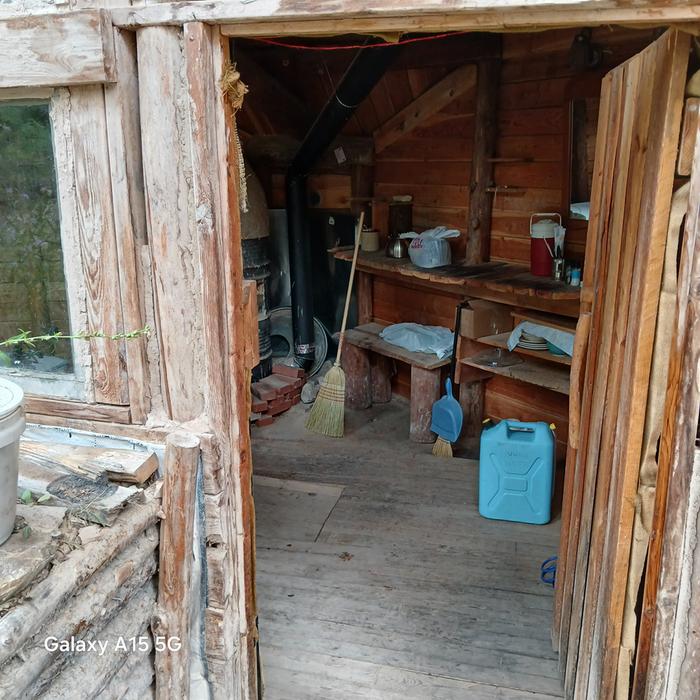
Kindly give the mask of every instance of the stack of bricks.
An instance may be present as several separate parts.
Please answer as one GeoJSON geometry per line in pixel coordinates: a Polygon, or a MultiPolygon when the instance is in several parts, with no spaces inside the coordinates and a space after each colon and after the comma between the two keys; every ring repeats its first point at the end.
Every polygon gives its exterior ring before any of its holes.
{"type": "Polygon", "coordinates": [[[252,400],[250,422],[258,426],[272,425],[276,417],[301,401],[301,392],[306,380],[304,369],[278,364],[273,366],[273,373],[259,381],[255,382],[251,385],[252,400]]]}

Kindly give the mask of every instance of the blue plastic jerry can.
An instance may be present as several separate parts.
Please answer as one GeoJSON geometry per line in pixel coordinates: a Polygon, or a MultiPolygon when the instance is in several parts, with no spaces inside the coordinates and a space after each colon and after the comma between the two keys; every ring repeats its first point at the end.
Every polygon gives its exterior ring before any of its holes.
{"type": "Polygon", "coordinates": [[[551,427],[546,422],[521,422],[508,419],[484,429],[481,436],[479,474],[479,514],[488,518],[535,524],[547,524],[550,520],[554,481],[555,453],[555,437],[551,427]]]}

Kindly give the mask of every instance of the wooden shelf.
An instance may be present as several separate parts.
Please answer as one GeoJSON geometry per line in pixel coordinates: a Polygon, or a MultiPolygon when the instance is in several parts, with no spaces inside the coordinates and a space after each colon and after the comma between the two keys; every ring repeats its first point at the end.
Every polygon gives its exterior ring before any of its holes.
{"type": "Polygon", "coordinates": [[[558,393],[569,395],[569,369],[562,366],[549,366],[532,361],[526,360],[519,364],[505,367],[493,367],[480,364],[474,360],[477,356],[465,358],[460,361],[464,365],[498,375],[507,377],[515,380],[549,389],[558,393]]]}
{"type": "Polygon", "coordinates": [[[535,311],[531,311],[522,309],[516,309],[511,312],[516,325],[522,321],[528,321],[571,333],[575,333],[577,324],[575,320],[561,316],[550,314],[539,313],[535,311]]]}
{"type": "MultiPolygon", "coordinates": [[[[493,262],[476,265],[465,265],[459,261],[445,267],[429,269],[417,268],[408,258],[396,259],[387,257],[383,251],[371,253],[360,252],[357,263],[357,270],[380,276],[410,281],[412,285],[426,287],[452,293],[479,298],[554,314],[577,318],[579,313],[580,288],[554,281],[550,278],[533,276],[524,266],[493,262]]],[[[335,249],[333,253],[336,259],[352,261],[352,249],[335,249]]]]}
{"type": "MultiPolygon", "coordinates": [[[[512,352],[563,365],[571,366],[571,358],[567,355],[557,355],[546,350],[540,351],[527,349],[520,347],[516,347],[512,352]]],[[[506,332],[500,334],[487,336],[476,339],[479,342],[493,347],[502,348],[507,350],[507,341],[511,333],[506,332]]]]}

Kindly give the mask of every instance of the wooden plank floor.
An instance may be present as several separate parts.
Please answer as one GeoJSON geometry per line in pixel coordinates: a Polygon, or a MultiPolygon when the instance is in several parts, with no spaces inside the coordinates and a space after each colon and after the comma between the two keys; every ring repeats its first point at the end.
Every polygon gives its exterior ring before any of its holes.
{"type": "Polygon", "coordinates": [[[430,445],[415,445],[408,441],[408,405],[400,399],[386,405],[346,414],[346,437],[341,440],[326,439],[303,431],[304,407],[300,404],[270,427],[253,429],[255,473],[269,489],[257,505],[257,584],[262,666],[266,700],[373,698],[383,700],[526,699],[561,697],[562,690],[549,632],[553,598],[552,589],[538,582],[540,562],[557,552],[559,519],[543,527],[486,520],[477,513],[477,464],[469,460],[432,458],[430,445]],[[323,490],[322,484],[344,487],[324,521],[315,522],[327,509],[310,507],[297,496],[274,498],[271,478],[291,480],[290,488],[299,491],[299,482],[310,481],[308,499],[323,490]],[[310,533],[301,539],[285,538],[279,524],[289,517],[289,533],[310,533]],[[289,508],[305,509],[310,520],[308,528],[298,527],[300,515],[289,508]]]}

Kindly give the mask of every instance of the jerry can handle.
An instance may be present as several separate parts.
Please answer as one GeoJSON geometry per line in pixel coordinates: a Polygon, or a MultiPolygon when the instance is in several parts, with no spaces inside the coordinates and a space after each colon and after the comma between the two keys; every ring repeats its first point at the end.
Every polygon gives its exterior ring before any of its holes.
{"type": "Polygon", "coordinates": [[[534,428],[530,425],[526,423],[515,421],[506,420],[506,427],[509,432],[518,432],[535,433],[534,428]]]}

